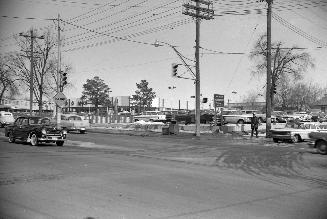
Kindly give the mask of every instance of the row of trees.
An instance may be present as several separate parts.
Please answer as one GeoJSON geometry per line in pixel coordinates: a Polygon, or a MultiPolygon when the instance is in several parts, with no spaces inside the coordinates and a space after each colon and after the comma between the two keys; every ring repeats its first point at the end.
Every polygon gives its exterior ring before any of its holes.
{"type": "MultiPolygon", "coordinates": [[[[83,103],[89,103],[95,106],[96,111],[98,109],[99,105],[111,107],[114,104],[110,102],[109,94],[111,91],[108,85],[101,79],[97,75],[92,79],[87,79],[86,83],[83,86],[83,90],[81,98],[83,103]]],[[[145,110],[150,108],[152,104],[153,100],[156,96],[156,95],[152,88],[149,87],[149,83],[145,80],[141,80],[141,82],[136,84],[137,90],[135,91],[135,95],[133,95],[133,100],[137,102],[141,109],[145,110]]]]}

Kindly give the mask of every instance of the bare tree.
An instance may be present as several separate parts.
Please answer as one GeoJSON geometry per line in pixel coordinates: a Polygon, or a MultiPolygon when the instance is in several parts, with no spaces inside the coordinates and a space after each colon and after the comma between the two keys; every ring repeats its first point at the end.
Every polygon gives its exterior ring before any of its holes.
{"type": "Polygon", "coordinates": [[[18,85],[17,87],[15,73],[10,68],[7,63],[8,57],[1,56],[0,59],[0,99],[1,101],[4,97],[4,96],[6,93],[11,96],[18,94],[19,92],[18,85]]]}
{"type": "MultiPolygon", "coordinates": [[[[306,52],[301,52],[294,46],[290,48],[284,48],[282,42],[272,43],[272,87],[276,86],[277,90],[279,90],[283,81],[287,80],[291,82],[290,84],[292,84],[299,80],[303,78],[303,74],[307,71],[309,67],[314,67],[313,60],[310,54],[306,52]]],[[[255,70],[252,73],[256,75],[262,76],[266,74],[266,70],[267,62],[266,58],[267,50],[267,46],[266,35],[262,35],[258,40],[255,45],[253,50],[250,55],[250,59],[256,62],[255,70]]],[[[272,90],[271,93],[272,104],[274,101],[274,92],[272,90]]]]}

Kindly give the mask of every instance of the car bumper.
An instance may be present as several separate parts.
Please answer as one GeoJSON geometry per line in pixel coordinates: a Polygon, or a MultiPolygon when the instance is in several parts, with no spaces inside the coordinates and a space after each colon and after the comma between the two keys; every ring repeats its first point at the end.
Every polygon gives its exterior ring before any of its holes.
{"type": "Polygon", "coordinates": [[[38,138],[38,141],[43,142],[47,142],[47,143],[60,141],[64,141],[66,140],[66,136],[64,135],[62,136],[43,136],[40,138],[38,138]]]}
{"type": "Polygon", "coordinates": [[[276,139],[287,140],[291,140],[292,138],[292,136],[290,135],[272,135],[272,138],[276,139]]]}

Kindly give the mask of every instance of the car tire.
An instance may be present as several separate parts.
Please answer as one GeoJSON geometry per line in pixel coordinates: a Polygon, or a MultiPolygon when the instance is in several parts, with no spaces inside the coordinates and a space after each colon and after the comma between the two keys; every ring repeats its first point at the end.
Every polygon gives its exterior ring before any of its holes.
{"type": "Polygon", "coordinates": [[[86,130],[80,130],[80,132],[79,130],[80,134],[85,134],[86,130]]]}
{"type": "Polygon", "coordinates": [[[296,143],[301,142],[301,137],[300,136],[296,134],[297,135],[292,136],[292,141],[291,139],[292,143],[296,143]]]}
{"type": "Polygon", "coordinates": [[[11,131],[10,133],[9,131],[8,135],[8,139],[9,143],[15,143],[15,139],[11,131]]]}
{"type": "Polygon", "coordinates": [[[63,146],[64,145],[64,141],[57,141],[56,144],[58,146],[63,146]]]}
{"type": "Polygon", "coordinates": [[[279,142],[277,138],[273,138],[273,142],[278,143],[279,142]]]}
{"type": "Polygon", "coordinates": [[[30,140],[30,144],[33,146],[37,146],[38,144],[38,139],[35,133],[33,133],[32,135],[31,133],[30,140]]]}
{"type": "Polygon", "coordinates": [[[319,153],[322,154],[327,155],[327,142],[325,141],[319,141],[316,143],[316,147],[319,153]]]}

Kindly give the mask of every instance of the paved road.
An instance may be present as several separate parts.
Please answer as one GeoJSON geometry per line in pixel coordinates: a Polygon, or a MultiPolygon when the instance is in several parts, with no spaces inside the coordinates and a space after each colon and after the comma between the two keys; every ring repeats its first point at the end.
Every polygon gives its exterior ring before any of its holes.
{"type": "Polygon", "coordinates": [[[308,152],[306,144],[274,144],[261,139],[246,139],[242,137],[220,136],[203,136],[199,139],[191,136],[137,136],[88,133],[88,135],[70,134],[64,147],[56,147],[52,145],[45,145],[34,147],[24,144],[8,144],[6,138],[0,136],[0,206],[1,218],[153,218],[327,218],[327,172],[327,157],[308,152]]]}

